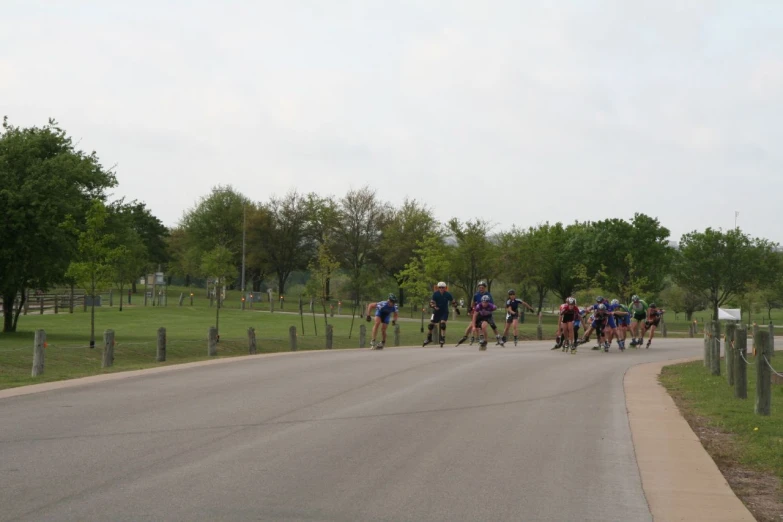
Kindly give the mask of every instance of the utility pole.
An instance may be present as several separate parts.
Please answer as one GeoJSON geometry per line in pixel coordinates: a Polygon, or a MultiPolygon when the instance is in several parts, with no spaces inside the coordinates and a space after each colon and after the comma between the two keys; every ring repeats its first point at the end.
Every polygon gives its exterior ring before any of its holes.
{"type": "Polygon", "coordinates": [[[246,203],[243,203],[243,223],[242,246],[242,253],[241,286],[242,295],[241,308],[243,311],[245,308],[245,266],[246,244],[246,203]]]}

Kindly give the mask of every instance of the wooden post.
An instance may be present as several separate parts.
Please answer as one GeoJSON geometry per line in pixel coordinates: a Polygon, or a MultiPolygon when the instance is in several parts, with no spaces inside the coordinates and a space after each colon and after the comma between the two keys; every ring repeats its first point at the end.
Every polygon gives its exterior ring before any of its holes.
{"type": "Polygon", "coordinates": [[[326,349],[332,349],[333,347],[333,325],[329,323],[326,327],[326,349]]]}
{"type": "Polygon", "coordinates": [[[770,359],[775,356],[774,355],[774,336],[775,338],[774,326],[772,322],[770,322],[769,325],[769,339],[768,352],[768,356],[770,359]]]}
{"type": "Polygon", "coordinates": [[[257,354],[257,348],[255,330],[253,327],[249,327],[247,331],[248,336],[248,340],[249,354],[257,354]]]}
{"type": "Polygon", "coordinates": [[[40,298],[39,296],[40,314],[41,315],[45,314],[44,313],[44,299],[42,295],[40,298]]]}
{"type": "Polygon", "coordinates": [[[110,289],[109,296],[109,306],[112,307],[113,307],[113,289],[110,289]]]}
{"type": "Polygon", "coordinates": [[[711,375],[720,376],[720,327],[718,321],[712,321],[712,326],[710,365],[711,375]]]}
{"type": "Polygon", "coordinates": [[[24,304],[23,311],[23,315],[27,315],[29,310],[30,296],[30,291],[26,289],[25,294],[26,292],[26,298],[24,304]]]}
{"type": "MultiPolygon", "coordinates": [[[[83,312],[87,312],[88,305],[87,302],[87,296],[86,291],[83,295],[82,293],[83,307],[83,312]]],[[[91,297],[92,300],[96,299],[94,298],[96,297],[91,297]]]]}
{"type": "Polygon", "coordinates": [[[57,294],[55,294],[54,297],[54,313],[57,314],[58,314],[59,310],[58,305],[59,303],[57,294]]]}
{"type": "Polygon", "coordinates": [[[537,340],[543,340],[543,332],[542,317],[542,313],[538,314],[537,335],[537,340]]]}
{"type": "Polygon", "coordinates": [[[705,327],[704,332],[704,367],[707,368],[711,367],[710,358],[712,355],[712,344],[711,333],[705,327]]]}
{"type": "Polygon", "coordinates": [[[270,302],[269,300],[270,306],[270,313],[274,313],[274,303],[272,299],[271,298],[271,292],[270,294],[270,302]]]}
{"type": "Polygon", "coordinates": [[[184,302],[185,294],[183,293],[181,293],[179,298],[178,305],[180,307],[182,307],[184,302]]]}
{"type": "Polygon", "coordinates": [[[156,358],[157,362],[166,362],[166,345],[167,341],[166,336],[166,327],[160,327],[157,332],[157,356],[156,358]]]}
{"type": "Polygon", "coordinates": [[[102,367],[105,368],[113,366],[114,356],[114,342],[115,334],[113,330],[107,329],[104,333],[104,347],[102,367]]]}
{"type": "Polygon", "coordinates": [[[291,351],[298,351],[297,340],[296,327],[292,325],[289,329],[289,339],[290,347],[291,351]]]}
{"type": "Polygon", "coordinates": [[[770,368],[766,361],[768,359],[769,339],[769,331],[762,330],[758,332],[757,345],[757,355],[755,364],[756,368],[756,392],[755,413],[759,415],[769,416],[771,412],[771,373],[770,368]]]}
{"type": "Polygon", "coordinates": [[[663,315],[661,315],[661,324],[662,336],[667,339],[668,335],[667,327],[665,319],[663,315]]]}
{"type": "Polygon", "coordinates": [[[217,327],[210,327],[208,331],[208,356],[217,356],[217,327]]]}
{"type": "Polygon", "coordinates": [[[330,317],[334,317],[335,312],[333,304],[330,304],[330,317]]]}
{"type": "Polygon", "coordinates": [[[394,346],[400,346],[400,326],[401,325],[398,324],[394,325],[394,346]]]}
{"type": "Polygon", "coordinates": [[[38,329],[35,331],[34,350],[34,355],[31,375],[34,377],[44,374],[45,351],[46,335],[45,330],[38,329]]]}
{"type": "Polygon", "coordinates": [[[359,328],[359,348],[365,348],[366,346],[366,326],[362,323],[359,328]]]}
{"type": "Polygon", "coordinates": [[[72,285],[70,286],[69,301],[69,313],[73,314],[74,312],[74,286],[72,285]]]}
{"type": "Polygon", "coordinates": [[[735,332],[735,341],[734,354],[735,358],[734,379],[734,394],[736,398],[743,399],[747,399],[747,364],[744,357],[747,350],[747,330],[743,324],[735,332]]]}
{"type": "Polygon", "coordinates": [[[736,324],[731,323],[726,326],[726,330],[724,348],[726,367],[727,382],[729,386],[734,386],[734,366],[735,358],[733,352],[733,346],[736,328],[736,324]]]}

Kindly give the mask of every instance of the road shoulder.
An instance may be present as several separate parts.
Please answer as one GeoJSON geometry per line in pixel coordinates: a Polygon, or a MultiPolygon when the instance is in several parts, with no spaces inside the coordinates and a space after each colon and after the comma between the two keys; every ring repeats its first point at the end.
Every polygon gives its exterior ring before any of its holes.
{"type": "Polygon", "coordinates": [[[694,360],[693,358],[636,365],[627,371],[624,380],[626,403],[633,442],[644,492],[655,522],[708,520],[712,522],[753,522],[755,519],[734,493],[716,465],[679,411],[673,400],[657,380],[663,366],[694,360]]]}

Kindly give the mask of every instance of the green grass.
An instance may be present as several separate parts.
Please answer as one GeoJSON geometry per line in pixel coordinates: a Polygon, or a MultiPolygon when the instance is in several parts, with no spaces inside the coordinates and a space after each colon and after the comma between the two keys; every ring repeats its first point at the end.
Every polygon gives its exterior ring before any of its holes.
{"type": "MultiPolygon", "coordinates": [[[[677,401],[686,417],[698,416],[704,419],[710,427],[731,435],[729,447],[721,450],[728,452],[722,456],[755,470],[774,474],[783,480],[783,386],[773,384],[772,415],[765,417],[754,414],[755,396],[755,366],[748,366],[748,400],[734,399],[733,387],[728,386],[725,374],[725,361],[722,361],[722,376],[712,376],[701,361],[664,367],[660,380],[670,393],[677,401]]],[[[774,358],[773,366],[783,367],[783,357],[774,358]]],[[[753,363],[755,359],[748,358],[753,363]]]]}
{"type": "MultiPolygon", "coordinates": [[[[166,307],[154,307],[135,304],[119,312],[116,300],[114,307],[103,306],[96,309],[96,349],[89,349],[90,314],[78,309],[73,313],[45,314],[30,313],[19,317],[18,333],[0,334],[0,389],[104,373],[139,369],[208,359],[206,338],[209,327],[215,324],[215,308],[210,308],[202,293],[201,299],[194,297],[194,305],[190,307],[188,298],[183,307],[176,306],[176,299],[171,299],[166,307]],[[48,332],[44,375],[35,378],[31,377],[34,331],[41,328],[48,332]],[[105,329],[115,330],[115,360],[113,368],[101,369],[102,334],[105,329]],[[167,362],[156,363],[156,333],[160,326],[167,328],[167,362]]],[[[304,330],[299,313],[269,313],[269,303],[242,311],[236,303],[229,303],[220,311],[220,329],[219,358],[247,354],[247,327],[255,327],[258,353],[289,351],[289,326],[296,326],[298,350],[325,349],[325,324],[322,310],[314,316],[308,312],[304,314],[304,330]]],[[[369,343],[371,326],[357,315],[351,332],[351,308],[343,308],[344,315],[326,318],[334,327],[333,348],[359,348],[359,325],[366,325],[369,343]]],[[[401,345],[420,345],[424,337],[421,331],[421,309],[413,311],[406,307],[401,313],[401,345]]],[[[468,322],[464,313],[449,322],[448,341],[453,344],[462,334],[468,322]]],[[[537,324],[528,322],[520,326],[520,338],[535,339],[537,324]]],[[[545,336],[551,339],[554,334],[554,318],[548,316],[545,321],[545,336]]],[[[296,312],[298,304],[285,304],[285,311],[296,312]]],[[[387,343],[392,345],[393,335],[390,326],[387,343]]],[[[144,303],[134,295],[133,303],[144,303]]]]}

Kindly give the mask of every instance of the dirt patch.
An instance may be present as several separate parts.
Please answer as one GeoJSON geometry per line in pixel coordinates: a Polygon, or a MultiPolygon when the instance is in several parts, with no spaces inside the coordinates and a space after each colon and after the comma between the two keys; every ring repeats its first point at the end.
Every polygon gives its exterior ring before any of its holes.
{"type": "Polygon", "coordinates": [[[742,465],[736,460],[738,442],[734,436],[709,425],[709,419],[692,413],[687,402],[679,394],[670,392],[681,412],[708,452],[735,493],[759,522],[783,522],[783,487],[777,476],[772,473],[753,470],[742,465]]]}

